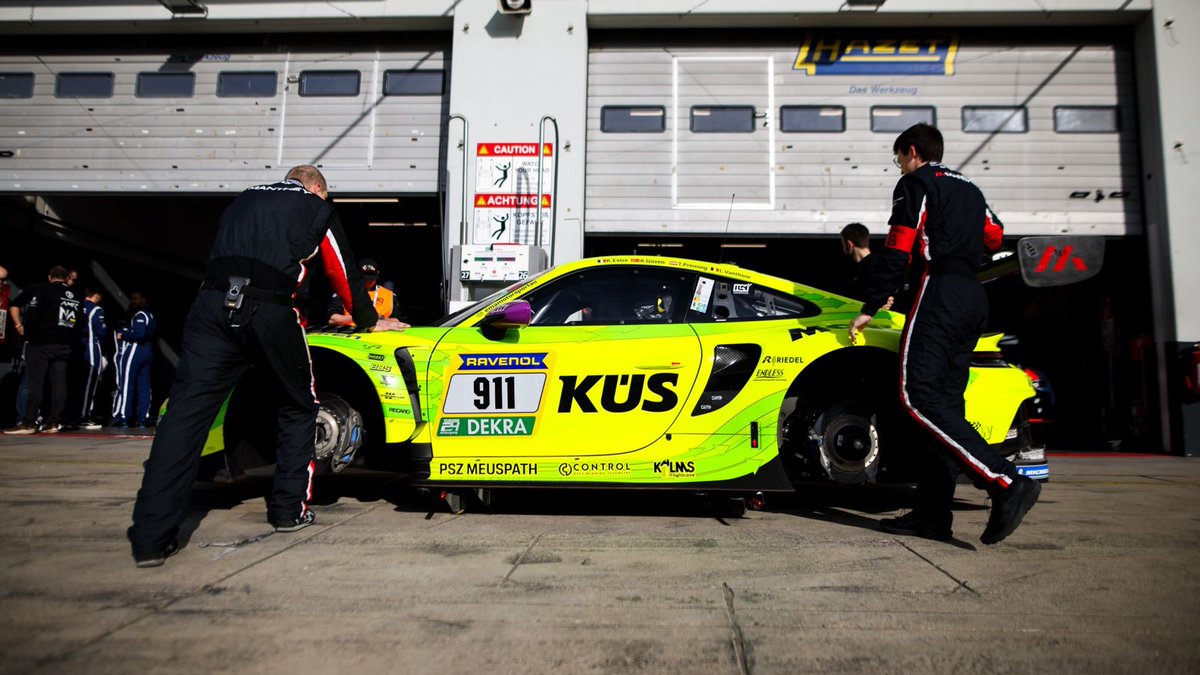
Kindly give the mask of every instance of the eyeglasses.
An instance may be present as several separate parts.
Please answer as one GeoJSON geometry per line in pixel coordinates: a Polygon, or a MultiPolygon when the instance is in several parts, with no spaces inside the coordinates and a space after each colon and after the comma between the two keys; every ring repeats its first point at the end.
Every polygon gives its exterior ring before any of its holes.
{"type": "Polygon", "coordinates": [[[900,156],[897,152],[893,157],[892,161],[895,167],[900,168],[901,166],[900,156]]]}

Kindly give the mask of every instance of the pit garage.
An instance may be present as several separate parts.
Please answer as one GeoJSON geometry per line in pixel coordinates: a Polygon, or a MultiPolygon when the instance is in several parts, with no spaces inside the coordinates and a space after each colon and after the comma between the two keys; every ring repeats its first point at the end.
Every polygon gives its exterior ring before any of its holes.
{"type": "Polygon", "coordinates": [[[898,132],[919,121],[935,124],[947,136],[946,162],[977,182],[1004,223],[1010,251],[1023,235],[1083,234],[1106,238],[1107,254],[1101,275],[1080,284],[1048,289],[1030,289],[1012,274],[988,282],[992,330],[1011,334],[1007,357],[1038,375],[1046,393],[1038,434],[1055,448],[1141,448],[1153,446],[1150,288],[1146,260],[1132,47],[1127,31],[1031,31],[998,42],[993,31],[941,27],[934,29],[739,31],[597,32],[589,50],[586,255],[653,254],[731,262],[820,287],[847,292],[853,264],[841,254],[839,232],[849,221],[866,223],[881,247],[891,195],[899,171],[891,164],[891,144],[898,132]]]}
{"type": "Polygon", "coordinates": [[[1178,197],[1165,197],[1164,176],[1175,183],[1185,145],[1159,146],[1166,114],[1179,116],[1155,84],[1172,61],[1159,48],[1179,44],[1174,20],[1148,1],[1071,13],[984,6],[927,16],[873,2],[814,8],[805,15],[773,2],[750,14],[719,5],[623,8],[613,3],[544,3],[516,12],[477,0],[351,16],[326,7],[291,17],[292,5],[265,13],[254,3],[181,3],[162,18],[132,3],[100,31],[95,22],[31,8],[27,15],[2,14],[11,29],[0,62],[4,147],[0,147],[0,202],[5,240],[25,253],[10,263],[14,280],[35,279],[63,254],[88,277],[107,276],[125,288],[151,280],[167,299],[156,300],[166,342],[175,338],[219,210],[237,191],[305,161],[321,165],[359,257],[374,257],[399,291],[405,318],[422,324],[443,314],[451,297],[451,252],[456,245],[522,241],[537,229],[552,263],[608,254],[671,255],[729,262],[834,290],[844,287],[848,262],[839,255],[837,232],[848,222],[864,222],[878,237],[897,172],[889,162],[891,139],[911,122],[930,121],[947,133],[947,162],[978,182],[1005,223],[1010,247],[1025,236],[1070,234],[1103,238],[1108,248],[1102,272],[1087,282],[1057,289],[1029,289],[1012,276],[990,281],[993,328],[1017,335],[1010,358],[1040,375],[1047,404],[1043,435],[1061,448],[1177,449],[1186,419],[1177,352],[1186,348],[1190,314],[1170,308],[1188,290],[1171,276],[1169,240],[1188,241],[1186,233],[1161,228],[1169,214],[1179,221],[1178,197]],[[545,140],[548,170],[514,177],[512,226],[533,217],[522,197],[543,188],[535,203],[542,228],[508,229],[487,199],[505,163],[493,157],[487,174],[480,148],[535,146],[545,140]]]}

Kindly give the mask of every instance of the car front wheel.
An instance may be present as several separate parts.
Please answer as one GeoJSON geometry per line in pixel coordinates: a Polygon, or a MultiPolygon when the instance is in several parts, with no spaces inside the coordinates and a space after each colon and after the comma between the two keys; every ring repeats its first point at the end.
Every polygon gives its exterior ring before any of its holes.
{"type": "Polygon", "coordinates": [[[361,414],[341,397],[326,393],[318,393],[320,404],[317,415],[315,452],[318,471],[322,473],[331,472],[336,473],[340,472],[350,465],[365,439],[365,430],[361,414]]]}

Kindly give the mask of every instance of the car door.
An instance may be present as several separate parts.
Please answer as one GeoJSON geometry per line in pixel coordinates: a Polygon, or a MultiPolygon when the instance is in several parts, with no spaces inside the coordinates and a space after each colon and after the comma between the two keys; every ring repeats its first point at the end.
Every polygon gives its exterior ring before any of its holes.
{"type": "Polygon", "coordinates": [[[700,368],[700,348],[695,332],[682,320],[695,277],[692,273],[668,268],[599,265],[575,271],[526,295],[534,312],[530,325],[498,335],[470,325],[451,329],[438,344],[438,360],[445,364],[433,433],[434,454],[439,458],[557,457],[609,456],[632,452],[649,445],[665,433],[682,409],[700,368]]]}

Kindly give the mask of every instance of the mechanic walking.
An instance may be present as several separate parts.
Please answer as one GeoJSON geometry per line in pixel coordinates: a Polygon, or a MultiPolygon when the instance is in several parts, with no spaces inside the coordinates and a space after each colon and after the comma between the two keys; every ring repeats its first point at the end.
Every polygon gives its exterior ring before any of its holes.
{"type": "Polygon", "coordinates": [[[360,331],[398,329],[398,321],[377,318],[357,269],[346,262],[354,259],[333,206],[327,203],[327,183],[318,169],[305,165],[292,168],[281,182],[248,188],[224,212],[210,255],[205,279],[187,318],[180,360],[167,411],[151,447],[128,534],[137,567],[159,566],[179,548],[175,536],[184,517],[204,441],[220,406],[242,373],[252,364],[274,377],[277,410],[277,462],[267,518],[278,532],[292,532],[312,524],[316,518],[307,506],[311,497],[317,404],[307,341],[292,302],[308,271],[305,263],[319,255],[334,289],[342,296],[360,331]]]}
{"type": "Polygon", "coordinates": [[[902,517],[881,520],[880,526],[885,532],[944,540],[951,539],[953,493],[958,472],[963,470],[977,487],[988,492],[992,503],[989,520],[980,540],[986,544],[998,543],[1014,531],[1039,496],[1041,485],[1017,472],[1015,466],[996,453],[965,418],[964,394],[968,381],[971,354],[985,326],[988,309],[986,293],[975,275],[986,248],[995,251],[1002,243],[1003,230],[977,186],[960,173],[941,164],[944,143],[940,132],[930,125],[918,124],[904,131],[894,143],[895,162],[902,174],[894,190],[889,234],[874,277],[869,285],[861,312],[848,327],[852,344],[903,278],[915,248],[926,262],[926,272],[921,280],[900,343],[900,392],[903,405],[918,424],[933,436],[929,456],[917,482],[917,508],[902,517]]]}
{"type": "Polygon", "coordinates": [[[116,351],[114,358],[116,362],[116,390],[114,398],[113,425],[118,427],[135,426],[145,428],[151,427],[150,412],[152,395],[151,368],[153,357],[153,344],[157,329],[157,321],[142,292],[135,291],[130,294],[129,311],[131,315],[129,325],[114,332],[116,351]]]}

